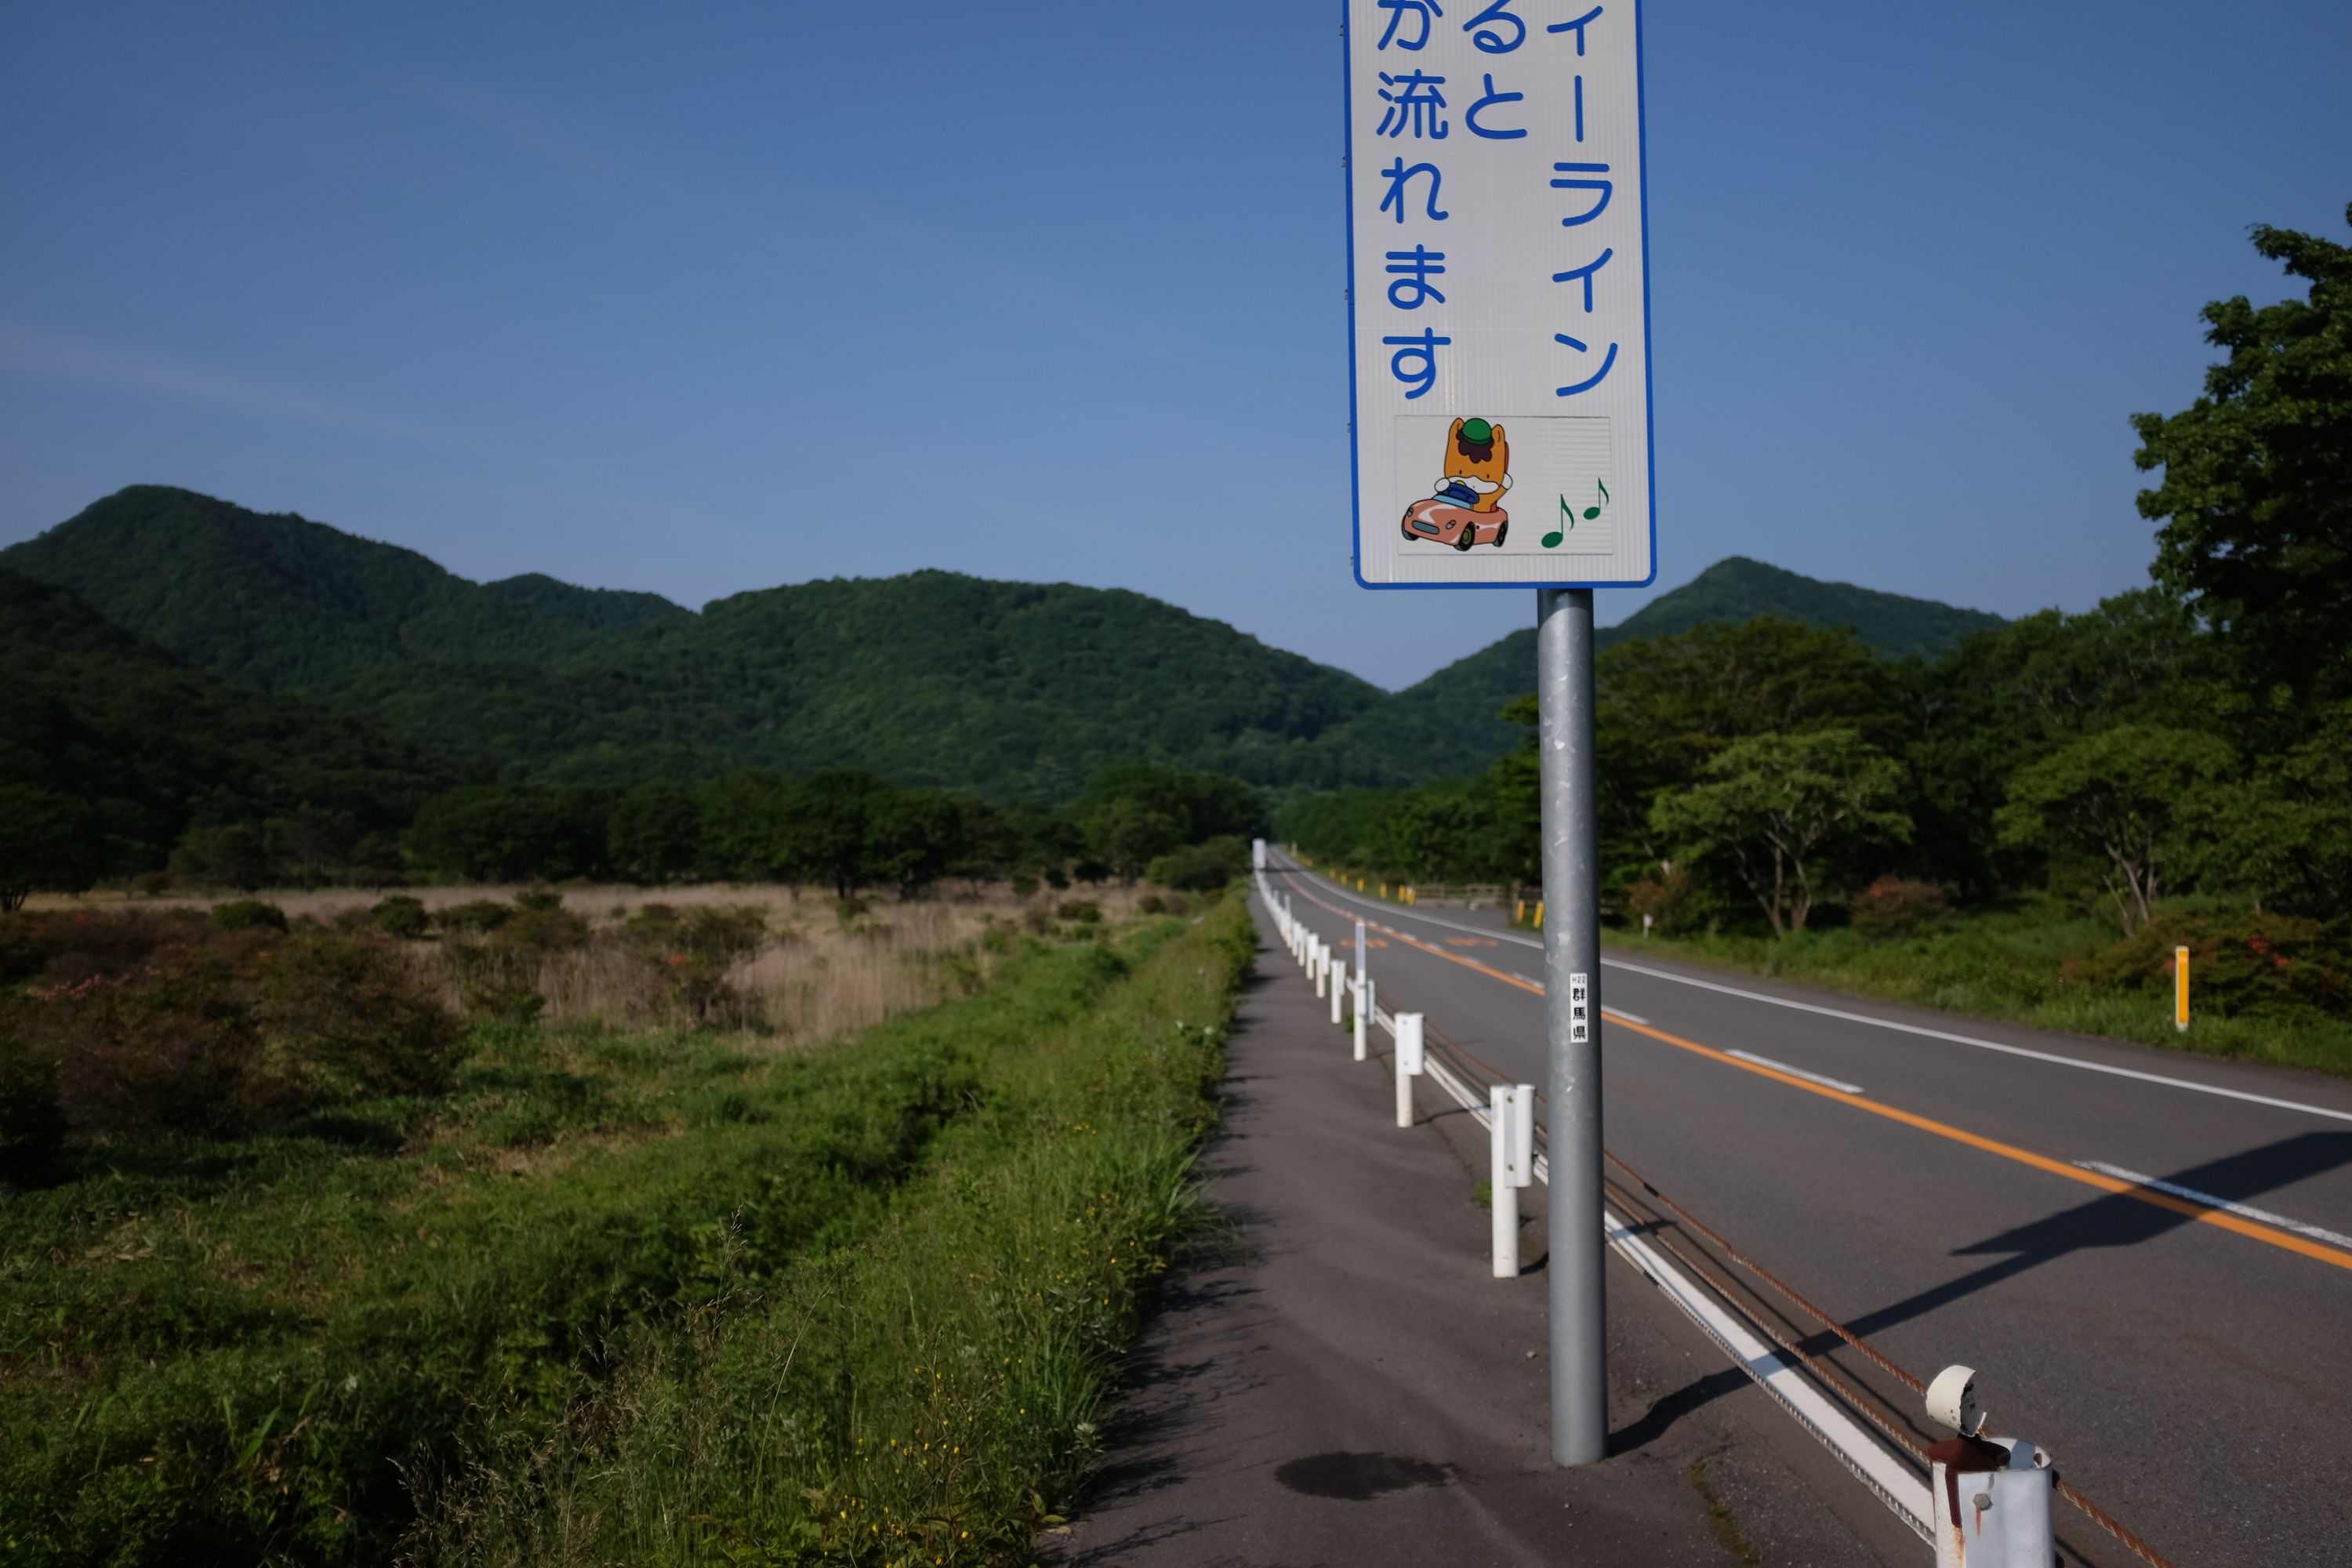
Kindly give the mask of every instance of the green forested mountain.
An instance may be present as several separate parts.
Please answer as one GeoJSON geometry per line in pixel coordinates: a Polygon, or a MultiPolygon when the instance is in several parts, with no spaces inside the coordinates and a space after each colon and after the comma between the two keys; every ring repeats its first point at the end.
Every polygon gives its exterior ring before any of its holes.
{"type": "Polygon", "coordinates": [[[997,798],[1062,802],[1104,766],[1138,758],[1177,762],[1265,784],[1290,783],[1349,766],[1346,756],[1317,749],[1316,739],[1383,700],[1377,687],[1132,592],[983,581],[939,571],[885,580],[832,580],[744,594],[710,604],[699,616],[614,638],[542,667],[436,664],[379,668],[331,688],[328,696],[447,750],[561,780],[623,784],[741,763],[802,773],[829,766],[866,767],[897,783],[976,789],[997,798]]]}
{"type": "Polygon", "coordinates": [[[1711,622],[1738,623],[1764,614],[1822,629],[1851,628],[1874,650],[1889,657],[1937,658],[1974,633],[1995,629],[2007,623],[1999,616],[1936,602],[1815,579],[1737,555],[1713,564],[1689,583],[1649,603],[1622,623],[1600,632],[1597,640],[1602,650],[1632,637],[1675,635],[1711,622]]]}
{"type": "MultiPolygon", "coordinates": [[[[1888,657],[1939,657],[1971,635],[2006,625],[1999,616],[1805,576],[1743,557],[1731,556],[1595,636],[1601,652],[1638,637],[1672,636],[1708,623],[1742,623],[1762,614],[1822,629],[1852,628],[1874,650],[1888,657]]],[[[1374,739],[1425,761],[1420,776],[1450,776],[1477,770],[1510,748],[1517,730],[1496,716],[1504,704],[1534,689],[1535,632],[1531,626],[1442,669],[1327,739],[1326,747],[1343,754],[1375,751],[1374,739]]]]}
{"type": "Polygon", "coordinates": [[[308,700],[257,692],[180,663],[159,647],[112,624],[71,593],[0,567],[0,785],[50,791],[92,805],[111,840],[106,862],[124,870],[157,864],[191,826],[285,818],[308,812],[345,837],[399,829],[426,796],[452,783],[453,773],[375,724],[337,714],[308,700]]]}
{"type": "MultiPolygon", "coordinates": [[[[1386,785],[1475,771],[1510,748],[1514,731],[1496,712],[1532,686],[1532,631],[1517,633],[1398,695],[1134,592],[985,581],[937,571],[878,580],[832,580],[740,594],[691,613],[652,595],[581,590],[540,575],[476,585],[410,551],[361,540],[296,516],[267,516],[181,489],[136,486],[0,556],[0,563],[69,589],[183,661],[248,688],[296,692],[381,726],[473,777],[627,785],[749,765],[803,774],[831,767],[865,768],[898,784],[976,790],[1006,801],[1066,802],[1106,765],[1162,760],[1279,788],[1386,785]]],[[[1887,653],[1940,649],[1997,617],[1808,578],[1734,558],[1654,602],[1601,641],[1769,612],[1821,626],[1850,626],[1887,653]]]]}
{"type": "Polygon", "coordinates": [[[417,659],[546,661],[617,632],[689,617],[688,612],[654,595],[584,589],[534,574],[481,585],[458,577],[415,552],[356,537],[295,514],[263,514],[174,487],[134,486],[117,492],[37,538],[0,551],[0,565],[70,589],[106,615],[193,665],[263,689],[310,689],[373,667],[417,659]]]}

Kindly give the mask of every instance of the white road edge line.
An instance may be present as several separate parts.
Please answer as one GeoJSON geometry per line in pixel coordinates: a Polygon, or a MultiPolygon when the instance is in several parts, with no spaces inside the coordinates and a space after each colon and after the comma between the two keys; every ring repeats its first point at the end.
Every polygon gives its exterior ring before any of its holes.
{"type": "Polygon", "coordinates": [[[1613,1210],[1603,1209],[1609,1245],[1646,1276],[1778,1404],[1832,1451],[1862,1481],[1924,1539],[1932,1539],[1929,1486],[1896,1462],[1888,1451],[1814,1387],[1790,1362],[1760,1341],[1671,1266],[1613,1210]]]}
{"type": "Polygon", "coordinates": [[[2352,1237],[2265,1210],[2232,1201],[2102,1162],[2083,1160],[2074,1162],[2078,1167],[2178,1196],[2215,1209],[2352,1250],[2352,1237]]]}
{"type": "MultiPolygon", "coordinates": [[[[1759,1003],[2029,1059],[2352,1123],[2352,1112],[2109,1065],[1763,994],[1604,956],[1602,965],[1759,1003]]],[[[1511,933],[1461,924],[1403,910],[1357,895],[1326,881],[1339,895],[1386,913],[1456,930],[1539,946],[1539,942],[1511,933]]]]}
{"type": "MultiPolygon", "coordinates": [[[[1630,1221],[1613,1206],[1603,1205],[1604,1229],[1612,1249],[1643,1274],[1773,1400],[1826,1447],[1875,1495],[1926,1540],[1932,1531],[1928,1488],[1864,1429],[1825,1396],[1795,1363],[1757,1338],[1727,1310],[1635,1233],[1630,1221]]],[[[1436,1057],[1425,1058],[1426,1072],[1482,1126],[1492,1127],[1486,1104],[1436,1057]]],[[[1535,1178],[1549,1186],[1549,1162],[1540,1152],[1534,1159],[1535,1178]]]]}
{"type": "Polygon", "coordinates": [[[1604,1017],[1617,1017],[1636,1025],[1645,1026],[1649,1026],[1649,1020],[1645,1017],[1603,1005],[1602,1013],[1604,1017]]]}
{"type": "Polygon", "coordinates": [[[1756,1065],[1766,1067],[1809,1081],[1854,1095],[1863,1095],[1867,1092],[1861,1087],[1799,1068],[1787,1063],[1738,1049],[1729,1049],[1725,1054],[1756,1065]]]}

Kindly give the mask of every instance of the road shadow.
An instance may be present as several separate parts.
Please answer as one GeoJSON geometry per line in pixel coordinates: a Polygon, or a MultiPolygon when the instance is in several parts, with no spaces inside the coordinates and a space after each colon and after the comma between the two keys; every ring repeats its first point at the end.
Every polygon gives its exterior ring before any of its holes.
{"type": "MultiPolygon", "coordinates": [[[[2192,1215],[2124,1194],[2107,1194],[2059,1213],[1953,1250],[1952,1258],[1995,1257],[1998,1260],[1847,1321],[1846,1328],[1864,1339],[1960,1300],[2053,1261],[2084,1251],[2139,1246],[2189,1225],[2200,1223],[2192,1215]]],[[[2352,1165],[2352,1132],[2311,1132],[2179,1171],[2160,1178],[2170,1184],[2236,1203],[2248,1203],[2298,1181],[2352,1165]]],[[[1630,1452],[1656,1438],[1683,1415],[1738,1390],[1748,1379],[1736,1368],[1703,1375],[1655,1402],[1641,1419],[1610,1436],[1610,1452],[1630,1452]]],[[[1821,1357],[1843,1346],[1841,1337],[1822,1330],[1797,1342],[1806,1356],[1821,1357]]]]}
{"type": "MultiPolygon", "coordinates": [[[[2192,1215],[2125,1194],[2107,1194],[2072,1208],[1955,1250],[1955,1258],[1994,1256],[2000,1260],[1849,1321],[1847,1327],[1863,1337],[1907,1321],[2057,1259],[2083,1251],[2136,1247],[2199,1221],[2192,1215]]],[[[2295,1182],[2352,1165],[2352,1132],[2315,1131],[2169,1173],[2163,1181],[2232,1202],[2247,1203],[2295,1182]]],[[[1820,1335],[1804,1347],[1816,1354],[1818,1342],[1835,1343],[1834,1336],[1820,1335]]]]}

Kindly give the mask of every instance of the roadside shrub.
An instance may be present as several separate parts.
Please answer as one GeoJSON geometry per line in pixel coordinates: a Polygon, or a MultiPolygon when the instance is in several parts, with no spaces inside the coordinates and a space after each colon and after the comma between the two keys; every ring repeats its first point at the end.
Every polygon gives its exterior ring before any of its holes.
{"type": "Polygon", "coordinates": [[[236,900],[213,906],[207,921],[215,929],[226,931],[240,931],[265,928],[282,932],[289,929],[288,919],[281,908],[267,901],[256,900],[236,900]]]}
{"type": "Polygon", "coordinates": [[[641,958],[650,965],[660,991],[698,1025],[742,1023],[748,1016],[749,1005],[726,977],[736,962],[759,949],[766,934],[766,912],[756,907],[697,906],[682,915],[667,905],[649,904],[630,918],[625,929],[641,958]]]}
{"type": "Polygon", "coordinates": [[[0,1022],[0,1161],[22,1166],[68,1136],[139,1144],[238,1135],[327,1104],[384,1096],[444,1092],[451,1084],[460,1043],[459,1026],[383,938],[309,930],[290,935],[265,923],[225,931],[206,921],[139,914],[89,921],[54,921],[35,944],[46,948],[39,982],[6,998],[0,1022]]]}
{"type": "Polygon", "coordinates": [[[452,905],[438,910],[434,917],[435,924],[444,931],[483,933],[498,930],[512,919],[515,912],[513,907],[492,900],[484,900],[452,905]]]}
{"type": "Polygon", "coordinates": [[[1166,901],[1158,894],[1146,895],[1139,903],[1139,912],[1149,915],[1160,915],[1167,912],[1166,901]]]}
{"type": "Polygon", "coordinates": [[[1696,911],[1697,888],[1695,878],[1687,869],[1677,867],[1656,878],[1636,880],[1625,891],[1625,905],[1633,929],[1642,929],[1644,916],[1650,917],[1655,935],[1669,935],[1682,929],[1696,911]]]}
{"type": "Polygon", "coordinates": [[[59,1097],[56,1053],[47,1042],[37,1039],[29,1025],[34,1000],[19,993],[0,993],[0,1184],[21,1183],[38,1174],[65,1138],[67,1124],[59,1097]]]}
{"type": "Polygon", "coordinates": [[[514,917],[497,931],[495,939],[500,943],[543,952],[560,952],[585,944],[591,932],[585,918],[555,905],[519,909],[514,917]]]}
{"type": "Polygon", "coordinates": [[[404,940],[421,940],[428,934],[431,923],[423,902],[412,895],[399,894],[382,899],[369,912],[369,921],[379,930],[391,936],[404,940]]]}
{"type": "Polygon", "coordinates": [[[1070,900],[1060,901],[1055,911],[1056,918],[1064,921],[1082,925],[1098,924],[1102,919],[1101,910],[1097,901],[1087,900],[1070,900]]]}
{"type": "Polygon", "coordinates": [[[2160,914],[2141,931],[2095,954],[2069,960],[2063,973],[2068,982],[2094,989],[2168,992],[2174,984],[2175,949],[2189,948],[2193,1012],[2286,1019],[2352,1016],[2352,934],[2342,924],[2240,911],[2160,914]]]}
{"type": "Polygon", "coordinates": [[[299,934],[263,960],[255,1017],[267,1040],[275,1071],[301,1084],[304,1100],[312,1104],[410,1095],[437,1095],[449,1091],[463,1053],[463,1029],[457,1018],[426,995],[410,970],[376,942],[321,931],[299,934]]]}
{"type": "Polygon", "coordinates": [[[278,933],[265,928],[221,934],[199,946],[170,950],[131,975],[93,978],[34,994],[41,1003],[30,1033],[58,1058],[60,1107],[72,1131],[80,1136],[140,1142],[233,1135],[299,1109],[294,1084],[268,1071],[250,1000],[253,974],[278,933]]]}
{"type": "Polygon", "coordinates": [[[1033,896],[1039,890],[1040,881],[1038,876],[1026,871],[1013,873],[1010,880],[1010,889],[1015,897],[1025,900],[1033,896]]]}
{"type": "Polygon", "coordinates": [[[1939,884],[1885,875],[1848,901],[1849,922],[1857,935],[1871,941],[1902,940],[1949,923],[1955,915],[1950,889],[1939,884]]]}
{"type": "Polygon", "coordinates": [[[1146,872],[1150,881],[1160,886],[1185,891],[1208,892],[1223,887],[1246,874],[1250,863],[1249,845],[1238,837],[1225,836],[1176,850],[1151,860],[1146,872]]]}
{"type": "Polygon", "coordinates": [[[514,904],[517,910],[529,913],[549,913],[562,908],[562,894],[559,889],[541,884],[521,889],[514,896],[514,904]]]}

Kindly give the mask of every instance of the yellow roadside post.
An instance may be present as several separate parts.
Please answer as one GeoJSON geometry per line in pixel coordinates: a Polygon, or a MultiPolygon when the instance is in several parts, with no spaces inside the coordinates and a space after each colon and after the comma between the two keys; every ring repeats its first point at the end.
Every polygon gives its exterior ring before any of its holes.
{"type": "Polygon", "coordinates": [[[2189,1026],[2190,965],[2189,949],[2185,945],[2177,947],[2175,957],[2176,981],[2176,1030],[2186,1033],[2189,1026]]]}
{"type": "Polygon", "coordinates": [[[1545,904],[1543,900],[1538,900],[1536,907],[1534,921],[1535,929],[1539,930],[1543,929],[1545,914],[1545,904]]]}

